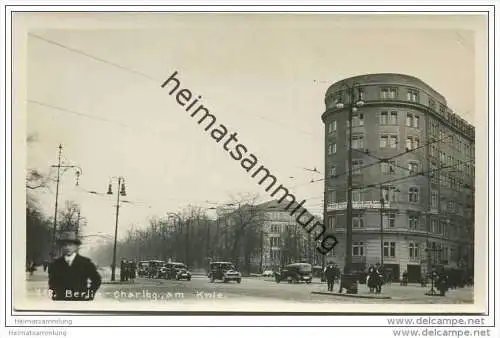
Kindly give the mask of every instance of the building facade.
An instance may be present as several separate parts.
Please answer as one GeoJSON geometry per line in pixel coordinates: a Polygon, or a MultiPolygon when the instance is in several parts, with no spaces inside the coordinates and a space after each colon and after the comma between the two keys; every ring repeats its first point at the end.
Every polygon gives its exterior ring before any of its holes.
{"type": "Polygon", "coordinates": [[[401,74],[370,74],[348,78],[335,83],[328,88],[325,98],[326,109],[322,116],[325,127],[325,195],[327,224],[340,241],[331,257],[342,269],[345,263],[346,245],[351,249],[353,270],[365,270],[371,264],[382,263],[391,271],[392,278],[396,280],[407,270],[410,281],[416,281],[431,268],[437,267],[473,270],[474,208],[474,181],[475,131],[474,127],[452,112],[443,96],[418,78],[401,74]],[[349,133],[349,117],[352,112],[352,243],[346,243],[346,222],[349,133]]]}
{"type": "MultiPolygon", "coordinates": [[[[290,215],[291,211],[295,209],[298,205],[296,202],[287,209],[288,203],[282,203],[275,200],[263,203],[257,206],[263,213],[262,229],[263,231],[262,270],[276,270],[280,267],[290,263],[299,262],[306,262],[315,265],[321,265],[321,258],[317,251],[313,240],[311,237],[296,220],[296,215],[290,215]]],[[[305,213],[302,218],[307,221],[312,215],[308,213],[305,213]]]]}

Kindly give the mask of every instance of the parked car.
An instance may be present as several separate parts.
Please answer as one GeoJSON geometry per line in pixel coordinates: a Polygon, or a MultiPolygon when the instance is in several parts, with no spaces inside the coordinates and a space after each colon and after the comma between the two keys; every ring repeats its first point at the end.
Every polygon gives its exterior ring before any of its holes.
{"type": "Polygon", "coordinates": [[[271,270],[267,270],[263,272],[262,275],[264,277],[273,277],[275,273],[273,273],[275,272],[271,270]]]}
{"type": "Polygon", "coordinates": [[[293,263],[284,267],[280,272],[276,274],[276,282],[279,283],[286,280],[289,283],[295,283],[304,282],[308,283],[308,284],[312,282],[312,265],[308,263],[293,263]]]}
{"type": "Polygon", "coordinates": [[[157,274],[156,278],[162,279],[161,278],[167,279],[168,275],[168,263],[164,263],[166,264],[161,264],[161,265],[157,267],[157,274]]]}
{"type": "Polygon", "coordinates": [[[185,264],[180,262],[171,262],[166,264],[167,273],[166,274],[165,278],[167,279],[186,280],[190,281],[192,276],[190,272],[185,264]]]}
{"type": "Polygon", "coordinates": [[[138,261],[137,272],[137,276],[140,277],[147,277],[148,273],[149,265],[149,261],[140,261],[139,263],[138,261]]]}
{"type": "Polygon", "coordinates": [[[148,274],[148,278],[160,278],[162,266],[163,268],[165,264],[165,262],[161,260],[151,260],[150,262],[149,260],[148,274]]]}
{"type": "Polygon", "coordinates": [[[236,281],[237,283],[241,283],[241,274],[233,264],[229,262],[211,262],[208,275],[212,284],[216,280],[221,280],[224,282],[232,281],[236,281]]]}

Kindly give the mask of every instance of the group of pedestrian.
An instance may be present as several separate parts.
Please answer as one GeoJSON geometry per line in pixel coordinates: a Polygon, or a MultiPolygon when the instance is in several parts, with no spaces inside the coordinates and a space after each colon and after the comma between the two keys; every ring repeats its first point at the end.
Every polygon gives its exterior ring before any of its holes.
{"type": "Polygon", "coordinates": [[[367,281],[367,285],[371,293],[375,292],[376,294],[380,294],[382,290],[382,285],[384,284],[385,272],[384,266],[378,263],[375,266],[371,264],[368,270],[367,281]]]}
{"type": "Polygon", "coordinates": [[[136,277],[137,268],[137,264],[134,260],[130,260],[122,259],[120,265],[120,281],[134,281],[136,277]]]}

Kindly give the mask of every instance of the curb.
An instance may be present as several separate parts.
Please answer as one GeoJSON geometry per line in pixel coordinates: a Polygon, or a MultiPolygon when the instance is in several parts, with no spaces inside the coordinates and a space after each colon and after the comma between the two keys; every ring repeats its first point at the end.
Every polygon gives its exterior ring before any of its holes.
{"type": "Polygon", "coordinates": [[[392,299],[392,297],[388,296],[373,296],[367,295],[347,294],[339,293],[327,292],[323,292],[313,291],[312,294],[328,295],[335,296],[348,297],[353,298],[357,298],[376,299],[392,299]]]}

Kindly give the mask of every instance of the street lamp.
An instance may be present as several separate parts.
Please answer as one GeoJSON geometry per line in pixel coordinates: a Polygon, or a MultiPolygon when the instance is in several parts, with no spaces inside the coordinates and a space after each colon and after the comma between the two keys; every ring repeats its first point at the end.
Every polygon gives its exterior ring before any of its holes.
{"type": "MultiPolygon", "coordinates": [[[[117,242],[118,221],[120,202],[120,196],[126,196],[126,194],[124,178],[120,176],[119,178],[118,176],[117,193],[116,216],[115,228],[114,239],[113,253],[112,268],[111,281],[115,281],[116,256],[117,242]]],[[[107,194],[112,195],[113,194],[112,189],[112,184],[110,183],[109,182],[107,194]]]]}
{"type": "MultiPolygon", "coordinates": [[[[176,260],[178,260],[177,254],[180,248],[180,243],[181,245],[180,238],[180,234],[178,230],[181,230],[181,227],[182,219],[180,215],[176,213],[170,212],[169,213],[168,211],[167,216],[173,218],[177,218],[178,223],[177,224],[177,228],[175,228],[175,223],[174,221],[174,226],[177,239],[176,242],[175,255],[176,253],[176,260]]],[[[186,248],[185,259],[184,263],[187,264],[186,257],[187,259],[187,255],[188,247],[186,244],[186,248]]]]}
{"type": "Polygon", "coordinates": [[[63,168],[77,168],[75,175],[76,175],[76,181],[75,185],[78,186],[79,182],[80,175],[84,172],[79,166],[75,165],[61,165],[61,155],[63,147],[61,143],[58,148],[59,149],[58,156],[58,165],[53,165],[50,167],[56,167],[57,169],[56,189],[55,208],[54,212],[53,233],[53,241],[52,258],[55,258],[56,254],[57,226],[58,200],[60,179],[61,174],[60,169],[63,168]]]}
{"type": "MultiPolygon", "coordinates": [[[[352,129],[353,113],[356,113],[364,104],[362,97],[362,91],[359,84],[355,83],[351,86],[348,86],[345,82],[341,84],[346,88],[348,97],[349,97],[347,105],[340,101],[336,103],[335,108],[339,110],[343,109],[347,107],[349,116],[348,123],[349,130],[348,131],[348,175],[347,190],[348,194],[347,199],[346,232],[346,244],[344,274],[349,274],[351,269],[352,261],[352,129]],[[358,96],[356,98],[355,91],[357,87],[358,96]]],[[[324,214],[324,219],[326,219],[328,215],[324,214]]]]}

